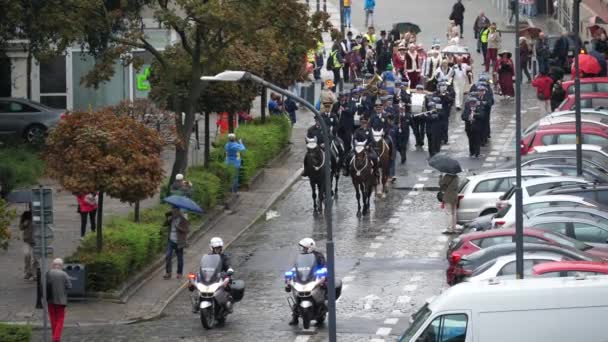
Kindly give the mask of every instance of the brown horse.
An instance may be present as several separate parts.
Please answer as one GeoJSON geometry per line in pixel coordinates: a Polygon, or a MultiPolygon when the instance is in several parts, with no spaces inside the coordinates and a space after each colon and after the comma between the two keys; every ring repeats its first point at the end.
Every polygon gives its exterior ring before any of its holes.
{"type": "Polygon", "coordinates": [[[378,158],[378,166],[380,172],[376,183],[378,187],[381,183],[382,187],[382,191],[380,192],[376,191],[377,196],[384,196],[388,191],[386,184],[389,177],[391,157],[392,157],[392,145],[385,139],[383,129],[377,130],[372,129],[372,133],[373,139],[372,146],[377,154],[378,158]]]}
{"type": "Polygon", "coordinates": [[[356,196],[358,204],[358,209],[357,216],[366,215],[369,213],[370,205],[370,198],[375,185],[374,167],[365,148],[365,142],[357,142],[355,148],[355,155],[350,162],[349,169],[353,185],[356,191],[356,196]],[[362,195],[363,197],[363,213],[361,210],[361,205],[360,200],[362,195]]]}

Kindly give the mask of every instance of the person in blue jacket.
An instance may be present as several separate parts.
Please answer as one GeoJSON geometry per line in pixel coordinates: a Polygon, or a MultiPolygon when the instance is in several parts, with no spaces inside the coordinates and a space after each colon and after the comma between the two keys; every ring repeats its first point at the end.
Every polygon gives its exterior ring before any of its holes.
{"type": "Polygon", "coordinates": [[[235,169],[235,173],[234,182],[232,190],[234,193],[238,193],[239,173],[241,165],[241,152],[245,151],[246,149],[241,140],[236,141],[236,136],[233,132],[227,135],[229,140],[225,145],[226,161],[227,164],[233,166],[235,169]]]}

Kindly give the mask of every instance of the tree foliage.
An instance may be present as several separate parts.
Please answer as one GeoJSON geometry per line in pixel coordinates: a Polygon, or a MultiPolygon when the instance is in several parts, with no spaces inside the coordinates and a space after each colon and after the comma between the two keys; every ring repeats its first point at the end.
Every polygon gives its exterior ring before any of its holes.
{"type": "Polygon", "coordinates": [[[7,203],[0,197],[0,248],[7,249],[9,241],[11,236],[9,228],[11,221],[15,218],[15,211],[9,208],[7,203]]]}
{"type": "Polygon", "coordinates": [[[177,134],[175,128],[175,115],[172,111],[166,110],[156,105],[152,100],[140,98],[133,101],[125,100],[114,106],[111,106],[106,109],[118,116],[127,116],[133,118],[134,120],[143,124],[147,127],[158,132],[165,146],[173,145],[177,143],[177,134]]]}
{"type": "Polygon", "coordinates": [[[163,142],[159,134],[154,130],[128,116],[118,116],[107,109],[95,112],[74,113],[66,117],[48,137],[45,157],[49,174],[60,182],[64,188],[74,193],[102,191],[113,197],[125,202],[136,202],[152,196],[156,193],[163,178],[162,162],[160,156],[162,150],[163,142]]]}

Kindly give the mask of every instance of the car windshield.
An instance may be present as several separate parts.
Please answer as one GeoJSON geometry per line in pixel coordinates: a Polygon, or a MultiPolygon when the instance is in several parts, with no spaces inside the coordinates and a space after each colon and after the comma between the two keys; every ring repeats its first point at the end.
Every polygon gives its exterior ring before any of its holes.
{"type": "Polygon", "coordinates": [[[511,207],[511,204],[507,204],[507,205],[503,207],[495,214],[494,218],[501,218],[505,217],[505,216],[509,211],[511,207]]]}
{"type": "Polygon", "coordinates": [[[406,342],[410,341],[413,337],[420,329],[426,320],[431,316],[432,312],[428,307],[428,302],[417,312],[412,316],[413,321],[403,334],[398,341],[401,342],[406,342]]]}
{"type": "Polygon", "coordinates": [[[461,193],[463,192],[466,186],[469,182],[470,180],[467,178],[465,178],[461,184],[459,186],[458,192],[461,193]]]}
{"type": "Polygon", "coordinates": [[[483,273],[492,267],[497,261],[497,259],[495,259],[490,261],[489,261],[475,269],[472,274],[471,277],[473,277],[479,275],[483,273]]]}
{"type": "Polygon", "coordinates": [[[559,234],[547,232],[542,235],[545,236],[545,237],[558,243],[561,245],[568,247],[574,248],[578,250],[583,251],[587,250],[592,247],[591,246],[577,240],[571,239],[565,236],[559,234]]]}

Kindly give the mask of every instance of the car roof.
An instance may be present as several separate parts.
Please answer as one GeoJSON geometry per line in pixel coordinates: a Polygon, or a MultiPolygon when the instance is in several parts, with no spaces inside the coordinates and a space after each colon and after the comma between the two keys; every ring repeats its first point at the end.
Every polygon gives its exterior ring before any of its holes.
{"type": "Polygon", "coordinates": [[[562,222],[565,220],[569,223],[584,223],[598,225],[604,228],[608,229],[608,226],[602,224],[593,219],[577,217],[552,216],[551,216],[533,216],[535,217],[530,217],[526,223],[527,225],[531,225],[543,223],[562,222]]]}
{"type": "MultiPolygon", "coordinates": [[[[549,258],[561,258],[564,257],[560,255],[552,252],[540,251],[525,251],[523,255],[524,259],[549,258]]],[[[517,257],[515,253],[514,253],[512,254],[511,254],[500,256],[495,259],[498,262],[503,261],[501,262],[506,262],[515,261],[517,257]]]]}
{"type": "MultiPolygon", "coordinates": [[[[490,260],[504,254],[515,252],[516,244],[514,243],[506,243],[490,246],[470,254],[462,256],[461,262],[463,260],[475,261],[490,260]]],[[[546,251],[560,253],[575,257],[581,258],[584,260],[600,260],[600,257],[595,257],[587,253],[576,250],[576,249],[565,246],[558,246],[542,243],[524,243],[524,251],[546,251]]]]}
{"type": "MultiPolygon", "coordinates": [[[[555,151],[572,150],[576,150],[576,144],[558,144],[554,145],[534,146],[534,152],[538,152],[538,153],[555,151]]],[[[600,146],[589,144],[581,144],[583,150],[596,151],[602,151],[602,148],[600,146]]]]}
{"type": "Polygon", "coordinates": [[[568,192],[581,191],[589,191],[604,190],[608,189],[608,184],[599,184],[589,183],[585,184],[579,183],[581,184],[576,184],[566,185],[551,189],[544,190],[537,193],[537,196],[548,195],[552,195],[567,194],[568,192]]]}
{"type": "MultiPolygon", "coordinates": [[[[608,112],[602,110],[598,110],[590,108],[584,108],[582,109],[581,110],[581,114],[584,115],[593,115],[604,116],[608,116],[608,112]]],[[[553,117],[553,118],[562,116],[567,115],[575,115],[577,111],[573,110],[561,110],[563,111],[558,111],[548,114],[543,118],[541,118],[541,120],[548,117],[553,117]]]]}
{"type": "MultiPolygon", "coordinates": [[[[506,177],[513,176],[517,173],[515,169],[500,169],[498,170],[490,170],[485,172],[481,174],[477,174],[466,177],[470,180],[479,180],[487,178],[506,177]]],[[[545,169],[547,168],[529,167],[531,168],[522,169],[522,175],[538,175],[557,176],[562,175],[561,173],[555,170],[545,169]]]]}
{"type": "MultiPolygon", "coordinates": [[[[472,240],[480,238],[485,238],[489,237],[513,235],[515,232],[515,228],[501,228],[497,229],[493,229],[484,231],[473,232],[464,234],[458,237],[463,240],[472,240]]],[[[530,233],[532,233],[527,235],[541,235],[547,231],[541,229],[535,228],[527,228],[524,230],[530,233]]]]}
{"type": "MultiPolygon", "coordinates": [[[[586,93],[581,93],[581,98],[608,98],[608,93],[602,92],[584,92],[586,93]]],[[[569,94],[567,98],[574,99],[575,95],[576,94],[569,94]]]]}
{"type": "Polygon", "coordinates": [[[579,177],[565,176],[550,176],[548,177],[542,177],[525,180],[522,183],[522,187],[526,187],[554,182],[573,182],[586,183],[590,183],[589,181],[579,177]]]}
{"type": "MultiPolygon", "coordinates": [[[[604,83],[608,82],[608,77],[590,77],[588,78],[580,78],[580,82],[583,83],[604,83]]],[[[565,80],[561,82],[563,85],[567,85],[569,86],[572,84],[574,84],[574,80],[565,80]]]]}
{"type": "MultiPolygon", "coordinates": [[[[525,198],[523,201],[523,205],[546,202],[557,201],[567,201],[579,203],[589,203],[595,205],[593,202],[582,197],[578,196],[562,194],[548,195],[543,195],[537,194],[537,195],[525,198]]],[[[512,197],[510,201],[513,200],[514,203],[514,197],[512,197]]]]}
{"type": "Polygon", "coordinates": [[[561,261],[544,263],[533,266],[533,274],[541,274],[553,272],[568,271],[582,271],[595,272],[608,273],[608,262],[578,261],[571,261],[561,261]]]}
{"type": "MultiPolygon", "coordinates": [[[[568,115],[562,116],[547,116],[541,119],[539,122],[537,130],[543,128],[541,129],[546,129],[546,126],[551,126],[560,124],[566,127],[569,125],[568,124],[576,123],[576,117],[568,115]]],[[[608,127],[608,117],[595,117],[582,117],[581,121],[583,125],[592,126],[608,127]]]]}
{"type": "Polygon", "coordinates": [[[608,218],[608,212],[604,210],[606,208],[603,206],[594,207],[584,206],[561,206],[557,207],[539,208],[523,214],[528,218],[532,218],[545,213],[555,212],[556,213],[570,211],[582,212],[591,214],[597,216],[608,218]]]}

